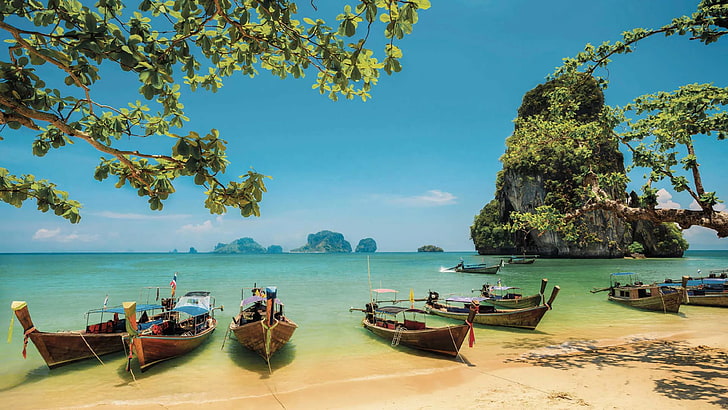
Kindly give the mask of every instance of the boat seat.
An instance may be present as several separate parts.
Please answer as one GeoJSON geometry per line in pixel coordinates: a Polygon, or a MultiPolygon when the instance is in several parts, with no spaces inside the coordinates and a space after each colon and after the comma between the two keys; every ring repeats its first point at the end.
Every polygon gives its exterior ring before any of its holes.
{"type": "Polygon", "coordinates": [[[423,322],[411,320],[405,320],[404,323],[405,327],[410,330],[418,330],[425,329],[425,323],[423,322]]]}

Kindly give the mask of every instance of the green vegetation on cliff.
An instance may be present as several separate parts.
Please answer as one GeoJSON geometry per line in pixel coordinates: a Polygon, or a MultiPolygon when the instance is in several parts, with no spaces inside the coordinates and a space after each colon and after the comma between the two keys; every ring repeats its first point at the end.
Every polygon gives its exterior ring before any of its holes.
{"type": "Polygon", "coordinates": [[[418,248],[417,251],[420,252],[443,252],[443,249],[437,246],[433,245],[425,245],[423,246],[418,248]]]}
{"type": "MultiPolygon", "coordinates": [[[[214,253],[229,254],[254,254],[277,253],[281,252],[270,252],[251,238],[245,237],[236,240],[228,244],[219,243],[215,246],[214,253]]],[[[272,248],[278,245],[273,245],[268,249],[272,248]]]]}
{"type": "Polygon", "coordinates": [[[365,238],[360,241],[355,250],[355,252],[360,253],[372,253],[376,252],[377,248],[377,244],[373,238],[365,238]]]}

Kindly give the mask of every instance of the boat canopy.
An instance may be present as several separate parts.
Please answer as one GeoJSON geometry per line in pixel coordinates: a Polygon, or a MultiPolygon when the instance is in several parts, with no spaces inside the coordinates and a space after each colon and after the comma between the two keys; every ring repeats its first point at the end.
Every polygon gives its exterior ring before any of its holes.
{"type": "MultiPolygon", "coordinates": [[[[121,305],[116,307],[107,308],[93,309],[88,311],[87,314],[96,313],[112,313],[125,314],[124,309],[121,305]]],[[[136,304],[136,312],[140,312],[159,309],[163,309],[163,305],[153,304],[136,304]]]]}
{"type": "MultiPolygon", "coordinates": [[[[257,296],[252,296],[247,298],[246,298],[241,301],[241,307],[245,306],[250,305],[257,302],[264,302],[267,300],[265,297],[257,296]]],[[[283,305],[283,303],[277,297],[274,301],[275,304],[279,305],[283,305]]]]}
{"type": "Polygon", "coordinates": [[[194,292],[189,292],[180,298],[172,311],[176,311],[185,313],[191,316],[198,316],[211,312],[211,297],[209,296],[210,292],[200,291],[196,291],[194,292]]]}
{"type": "Polygon", "coordinates": [[[492,286],[491,285],[490,290],[504,291],[512,289],[521,289],[517,287],[503,286],[492,286]]]}
{"type": "Polygon", "coordinates": [[[452,296],[454,297],[449,297],[445,300],[449,302],[470,303],[475,300],[475,301],[479,301],[479,302],[487,299],[488,298],[480,297],[470,297],[456,296],[452,296]]]}
{"type": "Polygon", "coordinates": [[[395,315],[404,312],[420,313],[425,314],[428,313],[420,309],[413,308],[409,308],[397,306],[385,306],[376,309],[376,312],[384,313],[386,314],[395,315]]]}

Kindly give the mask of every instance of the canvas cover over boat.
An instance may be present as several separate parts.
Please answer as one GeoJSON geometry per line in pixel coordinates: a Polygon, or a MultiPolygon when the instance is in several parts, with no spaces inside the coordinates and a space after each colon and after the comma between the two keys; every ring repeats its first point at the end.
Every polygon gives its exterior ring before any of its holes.
{"type": "Polygon", "coordinates": [[[408,308],[397,306],[385,306],[376,309],[376,312],[394,315],[404,312],[420,313],[424,314],[428,313],[420,309],[412,308],[408,308]]]}
{"type": "MultiPolygon", "coordinates": [[[[123,306],[117,306],[119,307],[103,308],[97,309],[93,309],[88,312],[89,314],[94,313],[112,313],[125,314],[123,306]]],[[[136,312],[141,312],[159,309],[159,310],[163,309],[163,305],[153,304],[137,304],[136,307],[136,312]]]]}
{"type": "Polygon", "coordinates": [[[180,298],[172,311],[176,311],[185,313],[191,316],[199,316],[210,312],[212,304],[211,301],[210,292],[195,291],[197,292],[189,292],[180,298]]]}
{"type": "Polygon", "coordinates": [[[482,297],[472,297],[452,296],[454,297],[449,297],[445,300],[448,302],[469,303],[470,303],[475,300],[476,301],[483,301],[487,299],[488,298],[482,297]]]}
{"type": "MultiPolygon", "coordinates": [[[[240,306],[242,307],[250,305],[257,302],[264,302],[267,300],[265,297],[259,296],[252,296],[242,300],[240,306]]],[[[276,298],[274,302],[279,305],[283,305],[283,303],[279,300],[281,299],[276,298]]]]}

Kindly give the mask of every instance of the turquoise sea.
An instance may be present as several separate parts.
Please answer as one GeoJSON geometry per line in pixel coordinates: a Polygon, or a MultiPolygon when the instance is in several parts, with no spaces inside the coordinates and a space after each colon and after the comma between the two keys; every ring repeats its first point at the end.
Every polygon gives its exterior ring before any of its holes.
{"type": "MultiPolygon", "coordinates": [[[[366,378],[399,371],[407,372],[456,365],[456,361],[392,346],[375,338],[360,326],[361,312],[349,312],[349,307],[362,307],[369,298],[369,286],[398,289],[403,300],[412,288],[417,299],[426,297],[428,289],[447,294],[473,295],[485,282],[521,287],[524,294],[536,293],[542,278],[548,278],[547,297],[554,285],[559,285],[562,291],[536,331],[476,327],[476,347],[463,349],[463,357],[475,366],[496,356],[512,357],[543,346],[557,346],[588,339],[591,343],[650,336],[660,337],[691,331],[696,318],[713,320],[725,332],[725,309],[683,306],[677,315],[638,311],[607,302],[605,293],[590,294],[589,289],[607,286],[609,272],[637,271],[644,282],[674,278],[728,267],[728,251],[689,251],[684,258],[632,260],[614,259],[584,260],[538,259],[534,265],[506,265],[498,275],[441,272],[442,268],[454,266],[461,258],[470,263],[496,263],[499,258],[471,253],[401,253],[341,254],[218,255],[207,254],[0,254],[0,318],[6,338],[12,314],[10,306],[13,300],[25,300],[37,328],[46,331],[83,329],[86,310],[101,307],[107,294],[110,306],[133,300],[145,301],[144,287],[161,287],[162,296],[169,296],[169,282],[177,271],[178,296],[190,290],[210,290],[225,311],[215,313],[220,324],[212,339],[192,354],[157,365],[143,374],[124,372],[125,356],[121,354],[102,357],[104,365],[93,359],[50,371],[33,345],[29,343],[27,360],[22,358],[22,330],[16,319],[12,342],[0,344],[0,400],[17,408],[70,407],[108,405],[150,405],[155,403],[208,402],[267,394],[270,390],[289,391],[344,378],[366,378]],[[242,288],[254,285],[277,286],[288,316],[299,325],[292,341],[272,359],[272,376],[263,360],[241,348],[234,339],[225,340],[227,326],[239,307],[242,288]]],[[[443,325],[452,322],[435,317],[428,318],[428,325],[443,325]]]]}

